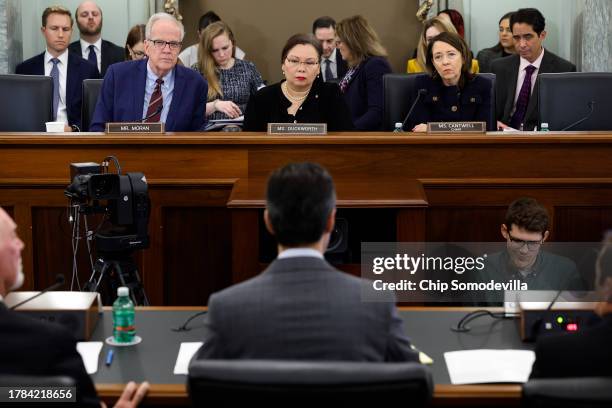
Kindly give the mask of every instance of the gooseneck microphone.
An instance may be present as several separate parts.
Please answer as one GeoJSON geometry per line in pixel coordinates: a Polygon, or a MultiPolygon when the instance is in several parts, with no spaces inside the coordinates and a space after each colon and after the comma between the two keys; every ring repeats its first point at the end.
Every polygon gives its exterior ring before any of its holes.
{"type": "Polygon", "coordinates": [[[141,120],[141,123],[143,123],[147,120],[155,116],[160,113],[163,109],[163,105],[160,105],[156,110],[156,111],[149,115],[145,117],[141,120]]]}
{"type": "Polygon", "coordinates": [[[56,275],[56,279],[55,283],[45,289],[34,295],[17,304],[12,306],[8,309],[13,310],[14,310],[18,307],[23,305],[23,304],[27,303],[49,291],[56,289],[64,285],[65,280],[64,275],[60,274],[56,275]]]}
{"type": "Polygon", "coordinates": [[[402,123],[402,130],[403,132],[405,126],[411,115],[414,109],[421,98],[423,96],[427,94],[428,93],[427,89],[419,89],[418,92],[417,96],[415,100],[409,110],[402,123]]]}
{"type": "Polygon", "coordinates": [[[588,106],[590,110],[587,114],[587,115],[575,122],[569,125],[562,129],[560,130],[562,131],[566,131],[580,124],[589,119],[592,114],[593,114],[595,105],[595,101],[593,100],[586,105],[588,106]]]}

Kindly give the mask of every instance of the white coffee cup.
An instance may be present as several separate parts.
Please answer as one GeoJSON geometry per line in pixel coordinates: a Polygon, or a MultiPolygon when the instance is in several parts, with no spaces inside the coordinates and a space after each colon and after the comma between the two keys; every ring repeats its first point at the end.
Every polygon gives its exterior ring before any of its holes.
{"type": "Polygon", "coordinates": [[[64,129],[65,123],[63,122],[57,121],[55,122],[46,122],[46,131],[56,133],[65,131],[65,127],[64,129]]]}

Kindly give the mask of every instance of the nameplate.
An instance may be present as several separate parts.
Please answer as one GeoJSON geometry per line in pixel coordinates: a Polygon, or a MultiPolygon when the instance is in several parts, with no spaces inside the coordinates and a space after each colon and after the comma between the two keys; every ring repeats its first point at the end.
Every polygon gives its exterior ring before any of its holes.
{"type": "Polygon", "coordinates": [[[124,122],[122,123],[119,122],[115,123],[106,123],[106,133],[113,134],[122,133],[120,134],[129,133],[138,133],[159,134],[163,134],[165,131],[164,127],[164,123],[159,122],[151,123],[129,122],[124,122]]]}
{"type": "Polygon", "coordinates": [[[441,133],[458,132],[481,133],[486,133],[486,122],[429,122],[427,132],[430,133],[441,133]]]}
{"type": "Polygon", "coordinates": [[[327,135],[327,123],[322,123],[308,124],[302,123],[298,124],[294,123],[268,123],[268,135],[327,135]]]}

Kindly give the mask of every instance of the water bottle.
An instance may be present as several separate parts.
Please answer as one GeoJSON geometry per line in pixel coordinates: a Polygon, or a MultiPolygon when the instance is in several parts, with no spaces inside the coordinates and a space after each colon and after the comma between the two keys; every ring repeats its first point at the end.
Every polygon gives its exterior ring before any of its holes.
{"type": "Polygon", "coordinates": [[[119,343],[129,343],[134,340],[135,332],[135,312],[134,305],[129,296],[129,289],[126,287],[119,287],[117,291],[118,296],[113,305],[113,332],[114,340],[119,343]]]}
{"type": "Polygon", "coordinates": [[[394,126],[394,128],[393,132],[396,133],[402,133],[403,131],[402,127],[403,127],[401,122],[396,122],[394,126]]]}
{"type": "Polygon", "coordinates": [[[549,131],[549,127],[548,123],[541,123],[540,130],[540,131],[544,132],[548,132],[549,131]]]}

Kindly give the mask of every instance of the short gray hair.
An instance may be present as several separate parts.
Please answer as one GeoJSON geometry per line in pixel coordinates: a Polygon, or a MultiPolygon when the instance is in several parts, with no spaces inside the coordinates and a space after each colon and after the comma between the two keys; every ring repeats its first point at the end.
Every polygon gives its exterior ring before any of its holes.
{"type": "Polygon", "coordinates": [[[166,20],[174,22],[177,26],[181,32],[180,41],[184,41],[183,40],[185,34],[185,30],[183,24],[170,14],[164,12],[160,12],[152,15],[149,19],[146,25],[145,30],[145,35],[146,39],[151,39],[151,31],[153,26],[157,21],[162,20],[166,20]]]}

